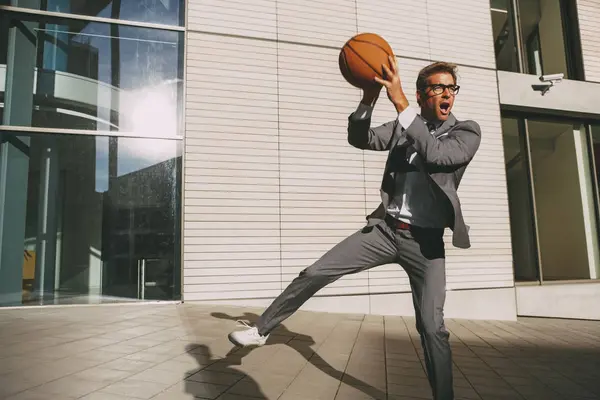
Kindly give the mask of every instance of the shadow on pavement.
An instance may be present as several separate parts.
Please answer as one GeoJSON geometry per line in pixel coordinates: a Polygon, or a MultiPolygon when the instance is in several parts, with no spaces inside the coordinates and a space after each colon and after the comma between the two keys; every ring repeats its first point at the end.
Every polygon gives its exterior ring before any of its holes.
{"type": "Polygon", "coordinates": [[[251,377],[231,367],[241,365],[241,357],[234,349],[224,358],[214,357],[209,347],[206,345],[189,344],[186,348],[186,352],[191,356],[195,358],[198,364],[198,368],[193,369],[186,374],[187,378],[185,381],[185,393],[189,394],[195,398],[206,398],[215,399],[236,383],[243,381],[243,391],[252,394],[252,398],[256,398],[258,400],[267,398],[256,381],[251,377]],[[218,362],[218,370],[205,369],[206,367],[218,362]]]}
{"type": "MultiPolygon", "coordinates": [[[[283,342],[280,340],[276,343],[282,343],[287,345],[295,350],[305,358],[311,364],[324,373],[364,394],[372,399],[386,399],[387,396],[385,392],[345,372],[335,368],[325,360],[314,350],[310,346],[316,343],[312,337],[289,330],[285,325],[281,323],[271,337],[276,336],[279,338],[289,338],[283,342]],[[295,344],[289,344],[293,340],[295,344]]],[[[219,319],[223,319],[235,321],[242,320],[254,323],[259,319],[258,315],[251,313],[245,313],[240,316],[234,316],[218,312],[214,312],[210,315],[219,319]]],[[[250,350],[246,349],[242,349],[247,355],[250,350]]],[[[268,339],[266,346],[270,344],[268,339]]],[[[240,348],[234,348],[233,351],[240,348]]]]}

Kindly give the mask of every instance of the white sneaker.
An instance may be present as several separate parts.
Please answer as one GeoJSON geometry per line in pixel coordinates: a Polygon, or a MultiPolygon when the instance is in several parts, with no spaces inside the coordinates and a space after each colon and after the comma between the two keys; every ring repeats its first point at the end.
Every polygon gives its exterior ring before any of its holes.
{"type": "Polygon", "coordinates": [[[259,334],[257,326],[256,328],[242,321],[237,321],[241,327],[247,328],[245,330],[237,331],[233,332],[228,335],[229,340],[235,345],[243,347],[252,346],[263,346],[266,342],[269,336],[270,335],[263,336],[259,334]]]}

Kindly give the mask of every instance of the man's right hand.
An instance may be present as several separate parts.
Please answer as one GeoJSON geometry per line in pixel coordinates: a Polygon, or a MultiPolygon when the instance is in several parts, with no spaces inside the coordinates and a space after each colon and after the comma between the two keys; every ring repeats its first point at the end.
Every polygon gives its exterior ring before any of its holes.
{"type": "Polygon", "coordinates": [[[361,103],[362,103],[371,107],[373,107],[375,104],[380,94],[381,90],[383,86],[379,84],[374,84],[373,86],[363,89],[363,97],[361,101],[361,103]]]}

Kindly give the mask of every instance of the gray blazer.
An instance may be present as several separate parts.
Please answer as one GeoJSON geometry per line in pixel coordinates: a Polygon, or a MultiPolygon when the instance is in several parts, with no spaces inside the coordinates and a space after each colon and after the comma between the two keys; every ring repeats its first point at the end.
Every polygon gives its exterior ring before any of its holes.
{"type": "Polygon", "coordinates": [[[389,151],[380,190],[382,202],[367,218],[370,225],[378,223],[384,218],[395,186],[395,174],[399,173],[396,166],[393,172],[389,166],[407,164],[406,150],[411,145],[422,158],[430,177],[434,190],[440,190],[448,201],[446,205],[449,217],[448,225],[453,231],[452,245],[459,248],[470,248],[470,242],[467,225],[465,224],[457,191],[466,168],[479,148],[481,137],[481,128],[474,120],[458,121],[452,114],[432,135],[422,119],[418,116],[407,129],[401,127],[397,120],[391,121],[372,129],[370,127],[371,119],[355,120],[352,113],[348,119],[348,142],[354,147],[365,150],[389,151]]]}

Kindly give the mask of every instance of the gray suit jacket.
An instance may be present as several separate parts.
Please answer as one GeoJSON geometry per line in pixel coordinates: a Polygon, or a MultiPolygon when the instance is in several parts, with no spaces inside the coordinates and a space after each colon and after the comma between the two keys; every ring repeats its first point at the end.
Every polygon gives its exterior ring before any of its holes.
{"type": "Polygon", "coordinates": [[[457,190],[466,168],[479,148],[481,137],[481,128],[474,120],[458,121],[452,114],[432,135],[422,119],[418,116],[407,129],[402,128],[396,119],[372,129],[370,127],[371,119],[355,120],[351,113],[348,124],[348,142],[354,147],[365,150],[389,151],[380,190],[382,202],[367,218],[370,224],[376,224],[384,218],[395,187],[395,174],[400,172],[391,171],[390,165],[407,164],[406,151],[409,146],[413,147],[423,160],[426,170],[431,178],[431,183],[434,190],[440,190],[447,200],[446,206],[449,218],[448,225],[453,231],[453,246],[460,248],[470,248],[470,241],[467,226],[464,221],[457,190]]]}

